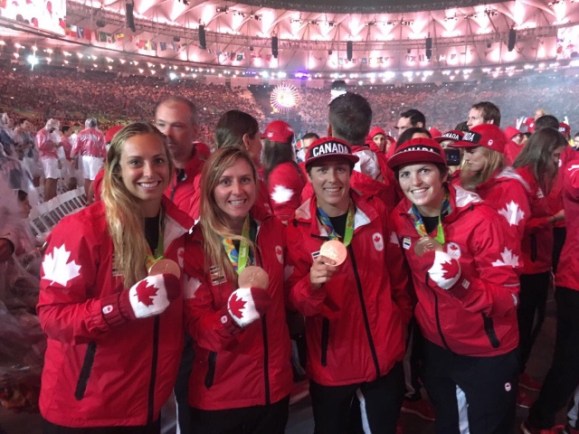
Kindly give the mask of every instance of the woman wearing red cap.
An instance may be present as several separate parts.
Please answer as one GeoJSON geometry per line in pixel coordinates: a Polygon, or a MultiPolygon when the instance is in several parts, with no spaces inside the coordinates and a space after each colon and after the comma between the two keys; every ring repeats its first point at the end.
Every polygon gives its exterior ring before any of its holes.
{"type": "Polygon", "coordinates": [[[510,252],[504,254],[511,255],[513,268],[520,272],[523,266],[520,249],[526,223],[530,216],[530,208],[527,196],[528,184],[510,167],[506,166],[504,153],[506,142],[506,137],[500,128],[493,124],[481,124],[472,128],[469,132],[465,132],[461,140],[456,141],[452,146],[464,149],[462,170],[456,180],[464,189],[476,192],[486,204],[494,208],[503,219],[508,242],[507,246],[510,252]]]}
{"type": "Polygon", "coordinates": [[[287,229],[288,251],[291,274],[288,281],[290,305],[306,317],[307,365],[316,434],[339,434],[351,432],[349,415],[354,414],[360,417],[365,431],[394,434],[403,395],[403,380],[401,363],[404,353],[404,331],[411,315],[411,305],[400,247],[394,243],[384,203],[379,198],[362,196],[350,188],[350,179],[354,165],[358,160],[345,141],[327,136],[316,141],[309,147],[305,164],[314,192],[297,210],[287,229]]]}
{"type": "Polygon", "coordinates": [[[418,138],[403,143],[389,160],[405,197],[393,211],[392,218],[398,240],[402,247],[411,270],[417,299],[415,315],[424,337],[424,383],[436,410],[436,433],[445,434],[468,430],[472,434],[511,433],[514,424],[518,365],[517,351],[518,339],[516,313],[518,278],[504,250],[505,240],[496,212],[484,204],[476,194],[447,183],[448,173],[444,151],[434,139],[418,138]]]}
{"type": "Polygon", "coordinates": [[[305,179],[294,158],[293,145],[294,133],[290,125],[283,121],[277,120],[268,124],[262,136],[264,143],[262,160],[265,173],[265,178],[269,195],[270,203],[273,213],[277,217],[285,224],[291,217],[301,202],[301,193],[305,183],[305,179]]]}

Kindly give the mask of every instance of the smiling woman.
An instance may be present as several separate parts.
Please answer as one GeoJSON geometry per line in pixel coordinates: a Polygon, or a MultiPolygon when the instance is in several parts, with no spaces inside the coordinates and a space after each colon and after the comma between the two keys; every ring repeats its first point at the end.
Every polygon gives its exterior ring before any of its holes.
{"type": "Polygon", "coordinates": [[[105,167],[102,200],[61,220],[50,235],[42,268],[38,310],[40,322],[48,338],[39,404],[44,421],[43,433],[68,434],[85,432],[91,427],[101,433],[158,434],[161,407],[168,399],[175,383],[183,342],[182,300],[177,253],[192,222],[171,203],[162,196],[172,172],[172,165],[163,135],[149,123],[134,123],[123,128],[112,141],[105,167]]]}

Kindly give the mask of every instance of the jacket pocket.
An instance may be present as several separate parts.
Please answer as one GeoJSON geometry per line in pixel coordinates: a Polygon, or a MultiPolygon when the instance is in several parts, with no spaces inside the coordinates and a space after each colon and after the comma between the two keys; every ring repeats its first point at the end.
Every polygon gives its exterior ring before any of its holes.
{"type": "Polygon", "coordinates": [[[96,350],[96,343],[92,340],[87,346],[87,347],[83,363],[80,372],[75,391],[75,396],[76,400],[80,400],[84,397],[89,378],[93,367],[96,350]]]}
{"type": "Polygon", "coordinates": [[[328,318],[323,318],[322,322],[321,341],[321,366],[327,366],[327,353],[329,342],[329,326],[330,324],[328,318]]]}
{"type": "Polygon", "coordinates": [[[490,318],[484,314],[483,315],[482,313],[485,332],[493,348],[497,348],[500,346],[500,342],[496,335],[494,327],[494,323],[492,318],[490,318]]]}
{"type": "Polygon", "coordinates": [[[208,366],[207,373],[205,379],[205,385],[208,389],[211,388],[214,382],[216,363],[217,353],[215,352],[210,352],[208,356],[208,366]]]}

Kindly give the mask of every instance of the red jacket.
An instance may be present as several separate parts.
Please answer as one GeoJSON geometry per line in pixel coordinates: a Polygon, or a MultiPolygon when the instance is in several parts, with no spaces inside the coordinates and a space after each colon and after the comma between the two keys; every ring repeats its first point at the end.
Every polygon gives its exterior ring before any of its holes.
{"type": "MultiPolygon", "coordinates": [[[[134,320],[117,327],[111,327],[103,320],[101,299],[124,289],[122,278],[114,274],[112,261],[114,254],[112,241],[108,233],[102,202],[98,202],[81,211],[66,217],[56,226],[50,235],[41,273],[38,313],[41,325],[48,338],[39,404],[42,416],[52,423],[69,427],[84,427],[144,425],[158,419],[163,405],[171,395],[176,379],[183,342],[183,311],[182,297],[174,300],[164,313],[156,317],[134,320]]],[[[165,256],[176,258],[179,247],[183,240],[180,236],[185,233],[190,220],[165,200],[164,205],[166,211],[164,236],[165,256]]]]}
{"type": "Polygon", "coordinates": [[[506,162],[507,165],[511,166],[514,162],[524,147],[524,144],[518,144],[512,140],[506,141],[504,153],[506,162]]]}
{"type": "Polygon", "coordinates": [[[579,256],[576,251],[579,240],[579,201],[579,158],[568,162],[561,172],[563,184],[563,203],[567,220],[567,231],[565,243],[562,250],[556,276],[556,285],[579,291],[579,256]]]}
{"type": "Polygon", "coordinates": [[[511,265],[514,261],[513,252],[506,247],[502,224],[497,223],[497,213],[489,207],[483,204],[478,196],[461,188],[449,185],[451,212],[442,219],[446,241],[446,252],[460,262],[462,274],[457,283],[447,291],[438,288],[428,277],[427,273],[433,262],[434,254],[430,252],[421,257],[415,253],[414,247],[420,236],[415,228],[413,217],[410,212],[411,204],[405,197],[393,212],[393,224],[411,270],[418,303],[415,309],[416,319],[426,339],[457,354],[469,356],[486,357],[503,354],[515,349],[518,345],[517,306],[519,287],[518,277],[511,265]]]}
{"type": "Polygon", "coordinates": [[[99,130],[95,128],[86,128],[79,132],[74,146],[72,150],[72,156],[80,155],[83,156],[89,156],[106,159],[106,143],[104,134],[99,130]]]}
{"type": "Polygon", "coordinates": [[[200,190],[199,185],[200,181],[200,177],[204,162],[194,155],[187,163],[185,168],[182,172],[177,169],[170,183],[167,187],[164,193],[166,197],[170,200],[181,210],[187,214],[193,219],[197,219],[199,215],[199,208],[200,190]]]}
{"type": "Polygon", "coordinates": [[[316,205],[315,196],[303,204],[296,212],[295,217],[287,226],[289,277],[288,285],[290,305],[306,316],[307,367],[310,378],[320,384],[330,386],[346,385],[372,381],[388,373],[396,363],[403,359],[405,350],[404,331],[411,314],[411,301],[408,289],[408,274],[404,271],[402,254],[398,245],[390,242],[391,234],[385,205],[375,198],[368,200],[353,192],[352,197],[356,209],[353,240],[348,247],[348,258],[330,280],[319,289],[312,289],[309,274],[314,255],[328,236],[316,217],[316,205]]]}
{"type": "Polygon", "coordinates": [[[276,166],[269,174],[267,180],[267,185],[272,213],[283,222],[287,222],[292,216],[301,203],[301,193],[306,181],[306,179],[298,166],[292,162],[285,162],[276,166]]]}
{"type": "Polygon", "coordinates": [[[205,410],[217,410],[241,408],[277,402],[289,395],[292,384],[292,371],[290,361],[290,339],[285,317],[283,280],[285,243],[281,223],[271,215],[258,222],[255,265],[261,266],[268,274],[270,283],[268,289],[272,302],[263,318],[242,329],[236,327],[231,320],[223,321],[229,296],[238,287],[237,282],[217,281],[207,268],[201,229],[197,226],[187,239],[184,271],[186,275],[185,298],[186,327],[193,339],[195,356],[189,384],[189,406],[205,410]]]}
{"type": "Polygon", "coordinates": [[[526,192],[531,211],[531,215],[529,219],[526,223],[522,246],[523,260],[524,265],[523,274],[535,274],[549,272],[552,267],[553,235],[552,225],[549,220],[552,215],[550,205],[532,171],[527,167],[518,167],[516,171],[530,188],[526,192]]]}
{"type": "Polygon", "coordinates": [[[39,158],[51,158],[58,159],[57,148],[58,141],[58,137],[57,133],[49,133],[46,128],[42,128],[37,132],[36,137],[36,143],[39,153],[39,158]]]}
{"type": "MultiPolygon", "coordinates": [[[[510,167],[506,167],[501,172],[497,173],[484,183],[477,186],[476,193],[484,200],[485,204],[496,210],[503,219],[505,237],[509,247],[519,258],[518,265],[515,266],[515,270],[520,273],[523,269],[523,260],[521,252],[521,246],[525,230],[525,226],[530,217],[531,213],[529,203],[527,198],[528,184],[510,167]]],[[[455,185],[460,185],[460,176],[454,177],[455,185]]]]}

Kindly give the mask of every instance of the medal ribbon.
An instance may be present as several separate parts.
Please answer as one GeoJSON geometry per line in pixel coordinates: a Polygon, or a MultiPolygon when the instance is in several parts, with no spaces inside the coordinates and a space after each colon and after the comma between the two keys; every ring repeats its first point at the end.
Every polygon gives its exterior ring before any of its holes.
{"type": "Polygon", "coordinates": [[[149,250],[149,255],[147,255],[145,263],[147,271],[151,268],[154,263],[163,258],[164,250],[164,235],[163,231],[164,223],[163,225],[164,220],[164,216],[163,209],[161,209],[159,219],[158,238],[156,247],[154,253],[149,250]]]}
{"type": "Polygon", "coordinates": [[[238,252],[232,239],[224,238],[221,240],[226,253],[231,263],[238,274],[242,272],[248,264],[249,256],[249,245],[248,241],[250,238],[250,220],[248,215],[244,222],[242,230],[242,240],[241,238],[238,252]]]}
{"type": "MultiPolygon", "coordinates": [[[[442,245],[446,244],[445,243],[445,235],[442,223],[442,215],[447,215],[450,211],[450,203],[448,199],[448,195],[446,195],[443,203],[440,215],[438,217],[438,223],[436,236],[434,237],[436,241],[442,245]]],[[[414,218],[414,224],[417,232],[421,237],[428,236],[425,225],[417,207],[413,203],[411,210],[411,212],[414,218]]]]}
{"type": "MultiPolygon", "coordinates": [[[[350,244],[353,237],[354,227],[354,221],[355,209],[352,203],[350,204],[346,220],[344,236],[342,241],[345,246],[347,246],[350,244]]],[[[340,240],[341,237],[334,229],[330,218],[324,210],[318,207],[317,211],[317,215],[318,219],[329,235],[330,240],[336,239],[340,240]]]]}

